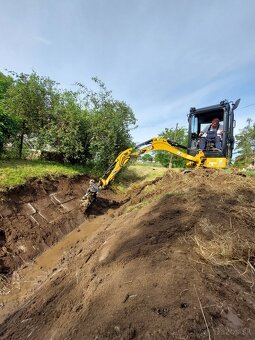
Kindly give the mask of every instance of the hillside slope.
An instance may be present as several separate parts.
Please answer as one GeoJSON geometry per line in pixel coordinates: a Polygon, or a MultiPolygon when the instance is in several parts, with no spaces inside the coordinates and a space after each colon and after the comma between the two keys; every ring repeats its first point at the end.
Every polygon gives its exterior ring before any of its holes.
{"type": "Polygon", "coordinates": [[[2,339],[211,339],[255,339],[255,298],[254,294],[255,264],[255,177],[245,178],[217,171],[199,170],[188,174],[170,172],[162,178],[143,185],[132,191],[126,199],[111,195],[111,200],[117,201],[111,207],[105,203],[110,197],[105,197],[103,201],[107,208],[102,209],[102,199],[93,206],[82,224],[56,245],[47,250],[33,262],[15,271],[11,285],[7,283],[2,292],[2,303],[0,335],[2,339]]]}

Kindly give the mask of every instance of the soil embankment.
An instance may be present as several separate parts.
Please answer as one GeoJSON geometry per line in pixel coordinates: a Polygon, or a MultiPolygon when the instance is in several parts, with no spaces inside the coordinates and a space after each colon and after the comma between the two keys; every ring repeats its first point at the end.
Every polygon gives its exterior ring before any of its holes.
{"type": "MultiPolygon", "coordinates": [[[[170,172],[160,180],[145,184],[130,193],[129,201],[117,204],[119,198],[110,192],[90,208],[89,216],[81,215],[69,230],[74,229],[71,233],[30,263],[15,271],[11,283],[6,282],[2,292],[0,336],[4,339],[189,339],[255,339],[255,298],[254,294],[255,266],[255,177],[245,178],[217,171],[199,171],[188,174],[170,172]]],[[[73,201],[74,209],[60,217],[57,225],[60,230],[64,223],[77,214],[76,207],[77,202],[73,201]]],[[[84,191],[78,182],[67,183],[62,192],[75,191],[77,196],[84,191]],[[77,192],[73,189],[77,183],[77,192]]],[[[5,246],[10,253],[19,238],[12,240],[3,229],[5,246]]],[[[26,234],[23,243],[33,234],[26,234]]],[[[22,200],[24,204],[38,205],[22,200]]],[[[52,195],[52,190],[42,197],[52,195]]],[[[16,214],[23,210],[18,210],[16,201],[16,214]]],[[[55,192],[61,192],[57,186],[55,192]]]]}

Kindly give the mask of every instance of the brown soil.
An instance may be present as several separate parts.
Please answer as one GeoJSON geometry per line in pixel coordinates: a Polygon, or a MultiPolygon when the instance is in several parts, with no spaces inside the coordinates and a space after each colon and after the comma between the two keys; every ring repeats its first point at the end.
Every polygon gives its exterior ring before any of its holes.
{"type": "Polygon", "coordinates": [[[87,178],[34,181],[24,187],[6,194],[0,210],[1,216],[0,244],[2,251],[2,273],[13,273],[10,277],[1,276],[0,315],[1,320],[0,335],[2,339],[206,339],[255,339],[255,298],[254,294],[255,266],[255,177],[242,177],[222,172],[201,170],[187,174],[170,172],[161,179],[146,183],[129,194],[126,200],[109,190],[102,192],[85,217],[79,209],[78,202],[87,185],[87,178]]]}
{"type": "MultiPolygon", "coordinates": [[[[53,245],[76,227],[79,226],[87,217],[80,208],[79,202],[88,186],[89,177],[83,176],[79,176],[71,179],[64,176],[56,179],[50,178],[32,180],[27,184],[8,191],[0,196],[0,274],[10,274],[16,269],[34,258],[53,245]]],[[[97,207],[93,214],[98,215],[103,214],[110,206],[115,207],[114,201],[109,202],[107,198],[111,197],[111,191],[105,191],[100,196],[97,207]]],[[[90,214],[90,208],[87,213],[90,214]]]]}

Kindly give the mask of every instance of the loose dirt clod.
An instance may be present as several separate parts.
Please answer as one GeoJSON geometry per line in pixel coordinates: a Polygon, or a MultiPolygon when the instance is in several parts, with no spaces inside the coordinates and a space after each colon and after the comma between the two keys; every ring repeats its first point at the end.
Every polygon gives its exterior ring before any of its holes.
{"type": "Polygon", "coordinates": [[[79,212],[78,201],[86,187],[87,178],[77,178],[70,182],[66,177],[55,181],[45,189],[43,183],[38,186],[32,183],[22,191],[10,192],[2,203],[1,220],[5,222],[0,232],[0,248],[3,279],[0,283],[9,293],[5,295],[1,294],[0,315],[1,320],[0,335],[2,339],[199,339],[255,339],[255,244],[254,240],[255,224],[255,177],[241,177],[219,171],[199,170],[188,174],[169,172],[161,179],[135,188],[127,197],[119,196],[110,191],[104,191],[86,216],[79,212]],[[31,215],[38,223],[30,220],[31,215]]]}

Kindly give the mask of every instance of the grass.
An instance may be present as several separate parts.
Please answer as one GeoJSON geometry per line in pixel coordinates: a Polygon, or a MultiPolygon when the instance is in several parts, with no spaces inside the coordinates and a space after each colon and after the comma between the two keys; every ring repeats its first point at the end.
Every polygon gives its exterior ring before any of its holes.
{"type": "Polygon", "coordinates": [[[248,171],[244,172],[245,174],[251,176],[255,176],[255,171],[251,171],[247,170],[248,171]]]}
{"type": "Polygon", "coordinates": [[[149,181],[154,179],[158,177],[162,177],[167,171],[168,169],[164,167],[160,166],[156,166],[149,164],[150,165],[145,164],[135,163],[126,167],[118,174],[113,186],[117,191],[125,192],[126,191],[130,188],[134,188],[138,183],[139,187],[144,181],[149,181]]]}
{"type": "Polygon", "coordinates": [[[28,180],[35,177],[39,178],[44,177],[48,175],[67,175],[72,176],[87,173],[91,173],[91,170],[83,166],[79,165],[64,165],[59,163],[46,161],[32,160],[0,160],[0,191],[3,191],[7,188],[14,187],[23,184],[28,180]]]}
{"type": "Polygon", "coordinates": [[[255,285],[255,245],[253,241],[244,238],[231,226],[231,230],[227,231],[221,231],[220,228],[216,231],[212,232],[213,236],[210,240],[204,239],[200,236],[196,235],[191,238],[195,245],[195,251],[204,262],[205,263],[215,266],[220,266],[225,267],[230,266],[236,270],[241,277],[250,285],[251,291],[255,285]]]}
{"type": "MultiPolygon", "coordinates": [[[[101,174],[96,174],[91,167],[88,167],[80,165],[65,165],[57,162],[36,160],[0,160],[0,191],[2,191],[25,183],[32,178],[41,178],[50,175],[56,176],[63,175],[74,176],[80,174],[87,174],[93,175],[99,178],[101,174]]],[[[118,174],[113,186],[118,191],[124,192],[133,185],[141,184],[144,181],[152,180],[157,177],[162,176],[167,172],[167,168],[151,165],[137,164],[135,163],[123,168],[119,174],[118,174]]]]}

